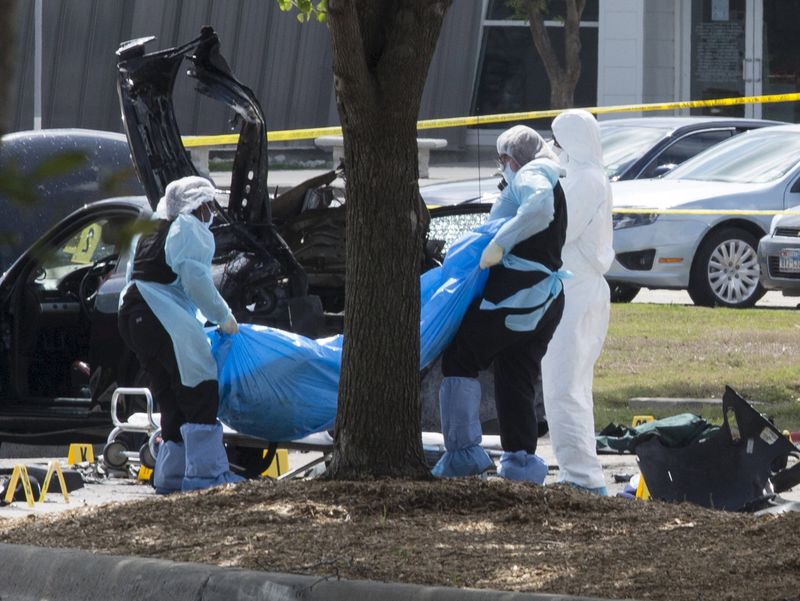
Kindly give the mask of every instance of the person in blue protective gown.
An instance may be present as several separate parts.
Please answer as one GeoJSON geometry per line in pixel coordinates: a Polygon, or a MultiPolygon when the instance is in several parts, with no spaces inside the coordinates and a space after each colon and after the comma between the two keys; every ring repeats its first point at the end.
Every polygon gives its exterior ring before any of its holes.
{"type": "Polygon", "coordinates": [[[574,109],[560,114],[552,123],[552,133],[560,148],[559,159],[567,174],[563,181],[568,207],[569,225],[563,253],[564,267],[574,275],[565,282],[565,306],[562,318],[542,362],[544,400],[549,423],[552,446],[559,468],[559,480],[604,496],[607,492],[603,471],[596,452],[592,389],[594,365],[601,352],[608,328],[610,309],[610,293],[604,275],[614,260],[611,188],[603,166],[599,128],[594,117],[586,111],[574,109]]]}
{"type": "Polygon", "coordinates": [[[560,170],[556,157],[536,132],[527,126],[514,126],[497,138],[497,151],[507,186],[491,210],[489,220],[507,219],[481,254],[480,268],[490,270],[483,295],[470,306],[453,340],[442,355],[443,378],[439,394],[442,429],[446,451],[433,469],[434,476],[453,477],[480,474],[495,465],[481,446],[479,371],[494,365],[497,415],[503,452],[498,471],[500,477],[543,483],[548,467],[536,453],[538,430],[535,409],[535,384],[547,346],[560,320],[564,304],[561,252],[567,230],[567,207],[559,181],[560,170]]]}
{"type": "Polygon", "coordinates": [[[214,187],[204,178],[190,175],[168,184],[156,210],[154,231],[140,238],[129,271],[129,282],[122,294],[118,322],[122,338],[136,356],[149,378],[151,391],[161,413],[162,442],[157,452],[154,479],[156,491],[163,494],[183,490],[193,490],[243,480],[230,471],[222,437],[222,426],[217,422],[218,398],[217,366],[202,324],[207,320],[218,324],[221,331],[230,335],[238,333],[238,324],[227,304],[213,285],[211,263],[215,250],[214,236],[209,229],[214,215],[214,187]]]}

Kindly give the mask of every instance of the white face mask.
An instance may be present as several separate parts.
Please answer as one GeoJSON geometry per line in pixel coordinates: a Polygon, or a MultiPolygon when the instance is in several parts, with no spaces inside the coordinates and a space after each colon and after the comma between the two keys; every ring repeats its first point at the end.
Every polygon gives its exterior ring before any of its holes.
{"type": "Polygon", "coordinates": [[[215,216],[214,212],[209,205],[205,205],[200,207],[193,213],[200,222],[208,229],[209,229],[214,221],[215,216]],[[208,220],[203,219],[207,214],[208,220]]]}
{"type": "Polygon", "coordinates": [[[516,173],[511,167],[509,163],[506,163],[503,169],[503,176],[507,183],[511,184],[516,174],[516,173]]]}

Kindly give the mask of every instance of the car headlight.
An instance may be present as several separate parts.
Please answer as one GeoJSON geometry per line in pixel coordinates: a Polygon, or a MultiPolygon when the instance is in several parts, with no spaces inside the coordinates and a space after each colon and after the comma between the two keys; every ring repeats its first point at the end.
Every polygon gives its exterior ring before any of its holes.
{"type": "Polygon", "coordinates": [[[613,221],[613,229],[615,230],[633,227],[649,225],[655,222],[659,216],[658,214],[635,213],[614,213],[612,217],[613,221]]]}

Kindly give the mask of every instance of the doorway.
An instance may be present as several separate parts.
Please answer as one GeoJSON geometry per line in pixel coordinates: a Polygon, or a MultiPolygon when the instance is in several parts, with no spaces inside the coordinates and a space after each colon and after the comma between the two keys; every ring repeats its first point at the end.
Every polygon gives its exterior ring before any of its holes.
{"type": "MultiPolygon", "coordinates": [[[[780,94],[795,92],[800,88],[800,48],[796,44],[800,31],[800,4],[794,0],[702,0],[690,2],[691,17],[690,52],[691,57],[690,90],[692,100],[780,94]]],[[[800,120],[800,102],[737,105],[728,107],[705,107],[691,112],[697,114],[773,119],[792,122],[800,120]]]]}

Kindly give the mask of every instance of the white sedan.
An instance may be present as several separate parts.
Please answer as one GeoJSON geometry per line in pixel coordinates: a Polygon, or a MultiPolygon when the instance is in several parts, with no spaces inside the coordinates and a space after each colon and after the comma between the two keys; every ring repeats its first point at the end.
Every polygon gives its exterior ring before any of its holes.
{"type": "Polygon", "coordinates": [[[791,125],[765,128],[742,134],[709,149],[684,163],[662,178],[613,183],[614,208],[636,212],[614,212],[614,246],[616,258],[606,277],[609,281],[635,287],[687,289],[695,304],[706,306],[751,307],[765,292],[759,281],[759,269],[756,251],[759,239],[768,231],[773,215],[758,213],[785,209],[800,203],[800,126],[791,125]]]}

